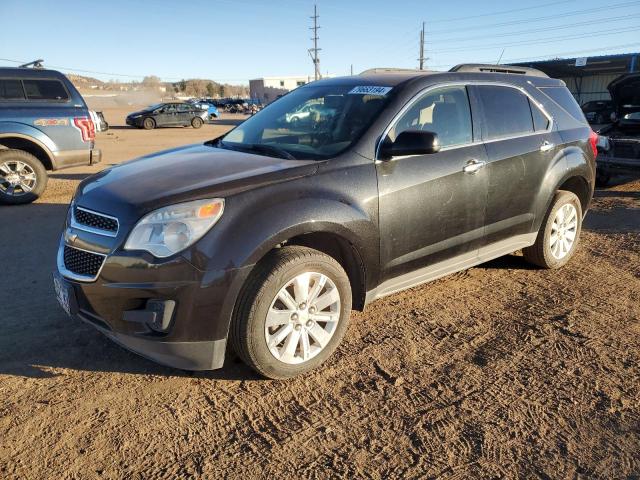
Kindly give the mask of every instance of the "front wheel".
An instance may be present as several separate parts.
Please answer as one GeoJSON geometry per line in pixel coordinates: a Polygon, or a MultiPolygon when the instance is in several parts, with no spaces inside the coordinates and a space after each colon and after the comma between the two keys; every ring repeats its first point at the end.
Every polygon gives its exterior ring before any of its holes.
{"type": "Polygon", "coordinates": [[[274,379],[284,379],[307,372],[319,366],[335,351],[347,329],[351,307],[351,290],[348,277],[338,262],[323,253],[309,248],[297,246],[288,246],[275,250],[256,267],[238,301],[230,332],[230,340],[234,350],[244,362],[263,376],[274,379]]]}
{"type": "Polygon", "coordinates": [[[156,127],[156,123],[154,119],[152,118],[145,118],[143,122],[143,128],[147,130],[150,130],[155,128],[156,127]]]}
{"type": "Polygon", "coordinates": [[[202,118],[198,117],[194,117],[191,122],[191,124],[194,129],[198,129],[202,127],[203,123],[203,122],[202,118]]]}
{"type": "Polygon", "coordinates": [[[567,191],[559,191],[555,196],[551,206],[545,217],[535,243],[531,246],[523,249],[523,254],[526,260],[543,268],[556,269],[566,264],[575,253],[580,235],[582,223],[582,209],[580,201],[574,193],[567,191]]]}
{"type": "Polygon", "coordinates": [[[0,203],[9,204],[24,204],[33,202],[44,192],[48,179],[46,170],[40,161],[34,156],[22,150],[8,149],[10,150],[0,150],[0,203]]]}

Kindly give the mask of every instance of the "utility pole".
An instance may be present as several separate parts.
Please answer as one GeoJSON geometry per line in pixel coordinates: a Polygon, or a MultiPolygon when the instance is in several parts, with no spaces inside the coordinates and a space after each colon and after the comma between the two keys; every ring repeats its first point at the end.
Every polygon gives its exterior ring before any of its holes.
{"type": "Polygon", "coordinates": [[[318,52],[321,50],[318,46],[318,30],[320,27],[317,22],[319,17],[317,13],[317,5],[314,5],[314,16],[310,17],[313,21],[313,27],[309,27],[313,31],[313,35],[312,39],[314,43],[314,47],[308,50],[314,64],[315,74],[315,80],[321,79],[320,65],[318,56],[318,52]]]}
{"type": "Polygon", "coordinates": [[[420,32],[419,59],[419,70],[424,70],[424,63],[425,59],[424,55],[425,29],[425,22],[422,23],[422,28],[420,32]]]}

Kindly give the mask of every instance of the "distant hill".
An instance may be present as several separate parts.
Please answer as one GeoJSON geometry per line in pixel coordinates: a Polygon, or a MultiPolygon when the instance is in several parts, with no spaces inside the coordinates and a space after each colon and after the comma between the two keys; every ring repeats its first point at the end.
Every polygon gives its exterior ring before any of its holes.
{"type": "Polygon", "coordinates": [[[239,85],[221,84],[213,80],[205,79],[187,79],[176,82],[162,82],[157,76],[145,76],[141,82],[122,82],[118,80],[113,80],[106,82],[94,78],[76,74],[65,74],[76,88],[81,91],[96,90],[121,91],[154,91],[169,94],[177,94],[196,97],[248,97],[249,91],[247,86],[239,85]]]}

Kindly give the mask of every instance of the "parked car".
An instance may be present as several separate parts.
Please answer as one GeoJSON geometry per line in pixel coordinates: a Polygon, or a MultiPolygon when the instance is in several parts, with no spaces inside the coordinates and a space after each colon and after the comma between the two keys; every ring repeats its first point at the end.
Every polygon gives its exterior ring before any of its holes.
{"type": "Polygon", "coordinates": [[[201,127],[207,118],[207,112],[192,104],[184,102],[171,102],[167,103],[160,103],[149,106],[142,110],[129,114],[126,118],[127,125],[133,126],[150,130],[157,127],[172,126],[191,126],[196,129],[201,127]]]}
{"type": "Polygon", "coordinates": [[[219,111],[215,103],[211,100],[201,99],[203,100],[197,100],[191,103],[196,106],[203,110],[206,110],[208,114],[208,119],[212,120],[219,117],[219,111]]]}
{"type": "Polygon", "coordinates": [[[612,101],[602,100],[594,101],[587,102],[581,106],[582,111],[583,111],[588,122],[592,124],[602,124],[611,122],[611,115],[614,111],[613,105],[612,101]]]}
{"type": "Polygon", "coordinates": [[[99,111],[94,111],[90,110],[90,114],[91,118],[94,123],[96,132],[102,132],[108,130],[109,126],[104,117],[103,112],[99,111]]]}
{"type": "Polygon", "coordinates": [[[308,104],[310,105],[305,105],[296,111],[288,114],[285,117],[286,122],[295,125],[305,122],[311,122],[318,121],[318,117],[326,117],[335,115],[335,110],[324,106],[323,104],[308,104]]]}
{"type": "Polygon", "coordinates": [[[614,108],[614,123],[599,130],[600,138],[598,146],[599,154],[597,160],[597,182],[599,186],[607,185],[612,176],[620,174],[640,174],[640,73],[625,74],[611,82],[608,86],[614,108]]]}
{"type": "Polygon", "coordinates": [[[47,182],[47,172],[80,165],[94,164],[100,162],[102,152],[94,147],[95,127],[83,98],[68,79],[61,72],[40,68],[19,68],[1,67],[0,72],[0,204],[21,204],[33,202],[44,192],[47,182]]]}
{"type": "Polygon", "coordinates": [[[152,155],[107,169],[81,183],[70,207],[59,248],[55,284],[59,302],[68,313],[87,322],[122,345],[157,362],[188,370],[221,368],[228,343],[247,364],[266,377],[283,378],[301,374],[324,363],[346,335],[351,308],[359,310],[377,299],[521,249],[527,261],[550,270],[564,266],[576,252],[583,217],[589,206],[594,186],[596,137],[564,83],[531,69],[491,67],[458,66],[448,73],[401,72],[326,79],[300,87],[217,139],[152,155]],[[285,117],[307,105],[322,103],[337,113],[291,129],[282,126],[285,117]]]}

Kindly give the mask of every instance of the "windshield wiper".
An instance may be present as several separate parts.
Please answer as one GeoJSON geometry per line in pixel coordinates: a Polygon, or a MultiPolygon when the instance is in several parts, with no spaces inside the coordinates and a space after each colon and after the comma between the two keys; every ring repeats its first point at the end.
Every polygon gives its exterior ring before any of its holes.
{"type": "Polygon", "coordinates": [[[248,151],[256,152],[291,160],[297,160],[297,158],[284,149],[271,144],[258,144],[230,143],[220,140],[216,141],[205,142],[209,145],[220,148],[225,148],[233,150],[248,151]]]}
{"type": "Polygon", "coordinates": [[[285,150],[281,148],[271,144],[243,144],[242,147],[258,152],[268,154],[274,154],[279,157],[291,160],[297,160],[292,154],[285,150]]]}

